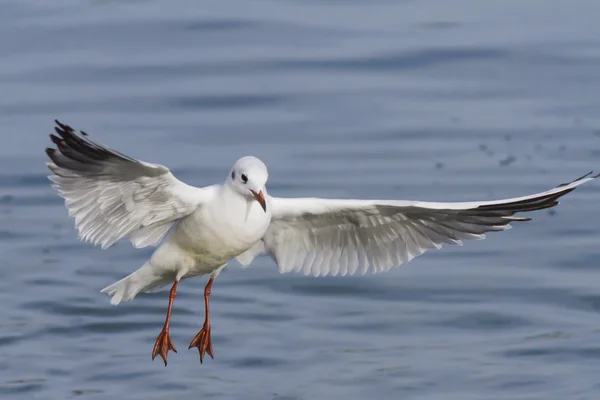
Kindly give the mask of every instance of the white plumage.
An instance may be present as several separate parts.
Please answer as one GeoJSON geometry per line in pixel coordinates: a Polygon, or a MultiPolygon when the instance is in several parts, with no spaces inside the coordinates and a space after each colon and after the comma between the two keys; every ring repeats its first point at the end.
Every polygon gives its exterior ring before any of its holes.
{"type": "Polygon", "coordinates": [[[310,198],[295,199],[271,198],[272,218],[270,226],[261,242],[243,256],[239,261],[249,265],[255,255],[266,252],[272,256],[278,264],[280,272],[301,271],[305,274],[317,276],[387,271],[408,262],[432,248],[440,249],[443,244],[462,244],[463,240],[484,239],[487,232],[502,231],[511,228],[510,222],[531,220],[527,218],[513,216],[518,212],[537,210],[552,207],[558,204],[558,198],[595,177],[583,177],[570,183],[545,192],[523,197],[493,201],[444,203],[413,201],[363,200],[341,200],[310,198]]]}
{"type": "Polygon", "coordinates": [[[157,244],[171,226],[176,220],[192,213],[207,197],[207,190],[190,186],[175,178],[165,166],[138,161],[73,135],[65,135],[63,140],[52,136],[61,153],[50,152],[54,162],[48,164],[54,175],[50,176],[53,186],[64,199],[70,216],[75,217],[75,225],[80,234],[80,238],[93,244],[107,248],[123,237],[130,236],[135,247],[143,247],[157,244]]]}
{"type": "MultiPolygon", "coordinates": [[[[79,135],[71,128],[56,121],[58,136],[50,135],[58,149],[46,149],[51,161],[48,165],[53,173],[50,178],[58,194],[63,197],[81,239],[106,248],[127,236],[136,247],[160,245],[147,262],[132,274],[102,290],[112,296],[112,304],[132,299],[140,292],[149,291],[173,282],[167,320],[153,352],[161,354],[166,363],[166,349],[175,349],[168,337],[168,320],[177,282],[193,276],[207,274],[212,275],[204,295],[208,299],[212,280],[233,257],[246,266],[259,254],[268,254],[274,259],[282,273],[296,271],[316,276],[388,271],[392,268],[406,263],[430,249],[439,248],[444,244],[462,244],[462,240],[483,239],[486,233],[508,229],[511,222],[530,220],[514,214],[521,212],[538,210],[556,206],[560,197],[598,176],[587,175],[547,191],[523,197],[492,201],[447,203],[383,200],[345,200],[310,198],[281,198],[268,196],[266,189],[268,172],[263,162],[253,157],[244,157],[236,162],[223,184],[197,188],[181,182],[164,166],[136,160],[94,142],[83,131],[79,135]]],[[[212,353],[208,320],[208,300],[205,327],[197,336],[201,359],[204,352],[212,353]]]]}

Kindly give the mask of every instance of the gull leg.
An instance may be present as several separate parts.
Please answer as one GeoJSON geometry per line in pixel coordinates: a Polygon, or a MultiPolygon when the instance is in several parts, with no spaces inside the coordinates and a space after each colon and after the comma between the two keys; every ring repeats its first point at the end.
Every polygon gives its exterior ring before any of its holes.
{"type": "Polygon", "coordinates": [[[211,277],[206,286],[204,291],[205,311],[205,321],[203,327],[193,339],[189,346],[190,350],[193,347],[197,347],[199,351],[201,364],[202,364],[205,353],[209,353],[210,357],[214,359],[213,348],[212,346],[210,332],[211,334],[210,315],[209,304],[210,300],[211,288],[214,281],[214,276],[211,277]]]}
{"type": "Polygon", "coordinates": [[[158,336],[155,343],[152,354],[153,361],[156,355],[160,355],[164,362],[165,366],[167,366],[167,354],[170,349],[176,353],[177,351],[170,338],[169,334],[169,330],[170,320],[172,308],[173,303],[176,296],[176,289],[179,281],[175,281],[170,291],[169,297],[169,301],[166,319],[163,328],[161,332],[158,336]]]}

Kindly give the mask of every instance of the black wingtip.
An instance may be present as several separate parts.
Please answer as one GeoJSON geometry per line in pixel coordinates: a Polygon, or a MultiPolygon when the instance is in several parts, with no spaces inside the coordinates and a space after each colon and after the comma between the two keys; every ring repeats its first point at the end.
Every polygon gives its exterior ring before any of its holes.
{"type": "Polygon", "coordinates": [[[50,134],[49,136],[52,142],[58,146],[64,143],[63,139],[60,138],[53,134],[50,134]]]}
{"type": "Polygon", "coordinates": [[[56,163],[56,149],[50,148],[46,148],[45,151],[48,156],[52,162],[56,163]]]}
{"type": "MultiPolygon", "coordinates": [[[[563,187],[571,184],[586,178],[592,174],[593,172],[593,170],[584,175],[569,182],[558,185],[557,187],[563,187]]],[[[598,175],[593,176],[593,178],[600,176],[600,174],[598,175]]]]}
{"type": "Polygon", "coordinates": [[[72,134],[75,132],[73,128],[67,124],[64,124],[60,122],[60,121],[56,119],[55,122],[57,126],[54,127],[54,129],[62,138],[66,134],[72,134]]]}
{"type": "Polygon", "coordinates": [[[58,127],[54,127],[56,128],[54,129],[58,131],[59,129],[60,128],[64,130],[66,130],[66,126],[63,124],[57,119],[54,120],[54,121],[57,126],[58,127]]]}

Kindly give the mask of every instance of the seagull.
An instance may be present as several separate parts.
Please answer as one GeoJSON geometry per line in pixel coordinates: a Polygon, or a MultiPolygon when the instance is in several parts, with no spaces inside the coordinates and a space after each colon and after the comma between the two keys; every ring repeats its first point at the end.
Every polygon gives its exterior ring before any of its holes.
{"type": "Polygon", "coordinates": [[[556,206],[560,197],[600,175],[591,176],[591,172],[577,179],[540,193],[501,200],[465,202],[433,202],[402,200],[371,200],[273,197],[267,194],[268,169],[257,157],[247,156],[237,160],[222,183],[203,187],[191,186],[177,179],[167,167],[139,160],[120,153],[94,141],[83,131],[78,132],[55,119],[55,132],[49,136],[57,148],[46,148],[52,186],[63,199],[81,240],[106,249],[121,239],[128,238],[136,248],[158,246],[149,259],[136,271],[100,291],[111,296],[112,305],[131,300],[139,293],[154,291],[171,284],[165,322],[153,348],[152,359],[160,355],[166,367],[168,350],[177,351],[169,336],[171,312],[179,281],[196,276],[211,275],[204,289],[205,316],[204,325],[188,346],[198,348],[201,364],[206,354],[214,359],[211,335],[209,303],[213,282],[228,262],[234,259],[246,267],[259,255],[268,255],[276,262],[280,273],[299,272],[315,276],[364,274],[368,272],[382,272],[409,262],[426,251],[447,244],[462,245],[462,240],[483,239],[487,232],[503,231],[511,227],[510,223],[532,220],[515,213],[546,209],[556,206]]]}

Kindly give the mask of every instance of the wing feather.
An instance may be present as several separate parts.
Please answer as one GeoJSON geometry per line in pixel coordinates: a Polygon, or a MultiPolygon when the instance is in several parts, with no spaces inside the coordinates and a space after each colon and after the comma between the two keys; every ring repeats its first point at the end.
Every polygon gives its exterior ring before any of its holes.
{"type": "Polygon", "coordinates": [[[353,274],[357,272],[381,272],[406,263],[430,249],[440,248],[445,244],[462,245],[464,240],[484,239],[487,232],[495,232],[509,229],[512,222],[530,221],[528,217],[515,216],[516,213],[540,210],[556,206],[559,198],[571,192],[578,186],[598,177],[599,175],[590,177],[591,173],[542,193],[510,199],[478,202],[458,202],[444,203],[412,201],[366,200],[345,200],[310,198],[271,198],[272,222],[260,245],[243,259],[248,265],[257,254],[267,253],[274,259],[282,273],[296,271],[316,276],[353,274]]]}
{"type": "Polygon", "coordinates": [[[47,148],[46,152],[50,159],[47,167],[54,173],[48,177],[53,183],[53,187],[64,200],[70,216],[74,217],[77,230],[81,239],[106,248],[125,237],[129,237],[135,247],[144,247],[158,244],[176,221],[190,214],[206,200],[210,194],[209,188],[198,188],[185,184],[174,177],[167,167],[138,160],[125,155],[92,141],[84,131],[78,134],[69,126],[56,121],[55,129],[58,136],[51,133],[50,137],[57,149],[47,148]]]}

